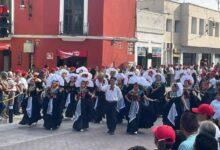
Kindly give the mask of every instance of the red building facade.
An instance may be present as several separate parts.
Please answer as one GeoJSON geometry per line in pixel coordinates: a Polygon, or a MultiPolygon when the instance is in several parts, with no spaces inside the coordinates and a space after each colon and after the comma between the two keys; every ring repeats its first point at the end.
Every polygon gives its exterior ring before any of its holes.
{"type": "MultiPolygon", "coordinates": [[[[88,67],[103,66],[119,66],[125,63],[134,61],[133,49],[133,45],[135,34],[136,0],[81,0],[83,3],[77,0],[24,0],[21,5],[21,0],[13,0],[11,8],[12,8],[12,34],[10,40],[11,69],[21,68],[27,70],[33,63],[37,68],[41,68],[45,65],[52,67],[64,63],[66,63],[71,66],[87,65],[88,67]],[[24,43],[28,42],[34,44],[34,53],[24,53],[24,43]],[[71,54],[75,56],[64,60],[60,54],[60,50],[61,52],[71,54]],[[75,2],[77,7],[73,6],[75,2]],[[76,16],[67,16],[73,14],[76,16]],[[76,19],[76,23],[72,21],[76,19]],[[67,32],[72,34],[66,34],[67,32]]],[[[4,63],[4,61],[0,61],[0,70],[2,70],[4,63]]],[[[2,57],[0,52],[0,59],[2,57]]]]}

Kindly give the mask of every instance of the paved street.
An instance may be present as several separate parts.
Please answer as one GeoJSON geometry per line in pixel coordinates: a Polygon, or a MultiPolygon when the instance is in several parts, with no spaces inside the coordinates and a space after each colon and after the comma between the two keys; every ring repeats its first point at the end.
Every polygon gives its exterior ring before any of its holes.
{"type": "Polygon", "coordinates": [[[91,123],[89,131],[81,133],[72,131],[72,121],[67,121],[67,120],[63,122],[62,126],[59,130],[55,131],[47,131],[42,128],[42,121],[37,126],[29,127],[23,127],[16,124],[4,124],[0,125],[0,150],[45,150],[71,150],[75,149],[82,150],[125,150],[132,146],[138,145],[142,145],[151,150],[154,149],[153,137],[150,129],[148,130],[141,130],[139,135],[130,135],[126,134],[126,124],[119,125],[117,128],[117,133],[113,136],[111,136],[106,133],[106,128],[105,123],[98,125],[91,123]]]}

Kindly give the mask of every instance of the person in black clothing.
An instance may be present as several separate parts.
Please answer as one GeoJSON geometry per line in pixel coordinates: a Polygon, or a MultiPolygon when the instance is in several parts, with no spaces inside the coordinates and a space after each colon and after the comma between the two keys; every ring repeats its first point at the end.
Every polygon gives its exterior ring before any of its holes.
{"type": "Polygon", "coordinates": [[[42,117],[41,116],[40,110],[41,112],[41,106],[42,108],[40,101],[42,90],[43,92],[42,82],[41,80],[37,78],[38,79],[31,79],[29,85],[28,93],[28,97],[22,102],[22,108],[24,115],[22,119],[19,124],[24,125],[29,125],[29,126],[33,124],[33,123],[37,123],[42,117]]]}
{"type": "Polygon", "coordinates": [[[55,130],[59,128],[61,124],[63,118],[62,113],[62,104],[63,92],[63,88],[60,88],[59,86],[59,82],[57,81],[53,81],[51,88],[48,89],[46,96],[43,101],[43,113],[44,127],[48,130],[55,130]]]}
{"type": "Polygon", "coordinates": [[[207,79],[203,79],[202,81],[201,79],[200,86],[200,91],[199,93],[201,98],[200,101],[201,99],[201,104],[210,104],[215,98],[216,94],[216,90],[211,86],[210,85],[209,81],[207,79]]]}
{"type": "Polygon", "coordinates": [[[172,86],[172,91],[168,93],[167,98],[167,102],[164,109],[163,114],[163,122],[166,126],[167,125],[171,126],[176,130],[180,129],[180,119],[183,112],[183,105],[181,97],[182,97],[183,92],[183,88],[181,83],[174,83],[172,86]]]}
{"type": "Polygon", "coordinates": [[[88,81],[85,79],[80,79],[82,80],[80,84],[81,85],[79,89],[78,90],[75,100],[77,101],[77,104],[75,112],[75,116],[73,125],[73,129],[77,131],[81,131],[82,132],[88,129],[89,127],[89,123],[91,120],[91,112],[92,107],[91,106],[92,94],[89,90],[87,86],[88,86],[88,81]]]}

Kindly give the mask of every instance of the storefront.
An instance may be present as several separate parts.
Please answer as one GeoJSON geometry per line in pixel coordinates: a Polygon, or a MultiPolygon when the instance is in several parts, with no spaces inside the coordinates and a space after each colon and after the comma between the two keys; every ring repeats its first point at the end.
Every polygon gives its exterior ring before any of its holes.
{"type": "Polygon", "coordinates": [[[11,68],[11,57],[10,44],[6,43],[0,43],[0,71],[9,71],[11,68]]]}
{"type": "Polygon", "coordinates": [[[69,67],[73,66],[76,67],[83,66],[87,66],[87,51],[78,51],[66,52],[59,50],[58,49],[57,62],[57,66],[60,66],[65,64],[66,65],[69,67]]]}
{"type": "Polygon", "coordinates": [[[138,58],[138,65],[140,65],[145,68],[148,68],[148,59],[151,59],[149,58],[148,57],[148,48],[146,47],[139,47],[137,48],[138,58]]]}
{"type": "Polygon", "coordinates": [[[183,53],[183,65],[195,65],[196,63],[196,53],[183,53]]]}
{"type": "Polygon", "coordinates": [[[152,67],[159,67],[161,65],[161,61],[162,51],[160,47],[153,47],[152,50],[152,67]]]}

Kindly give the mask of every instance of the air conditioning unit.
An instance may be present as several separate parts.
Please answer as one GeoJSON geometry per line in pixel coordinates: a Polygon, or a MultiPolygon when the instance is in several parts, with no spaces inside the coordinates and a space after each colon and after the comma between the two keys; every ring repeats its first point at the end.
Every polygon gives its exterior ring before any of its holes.
{"type": "Polygon", "coordinates": [[[26,53],[34,53],[34,44],[30,41],[26,41],[23,46],[23,52],[26,53]]]}

